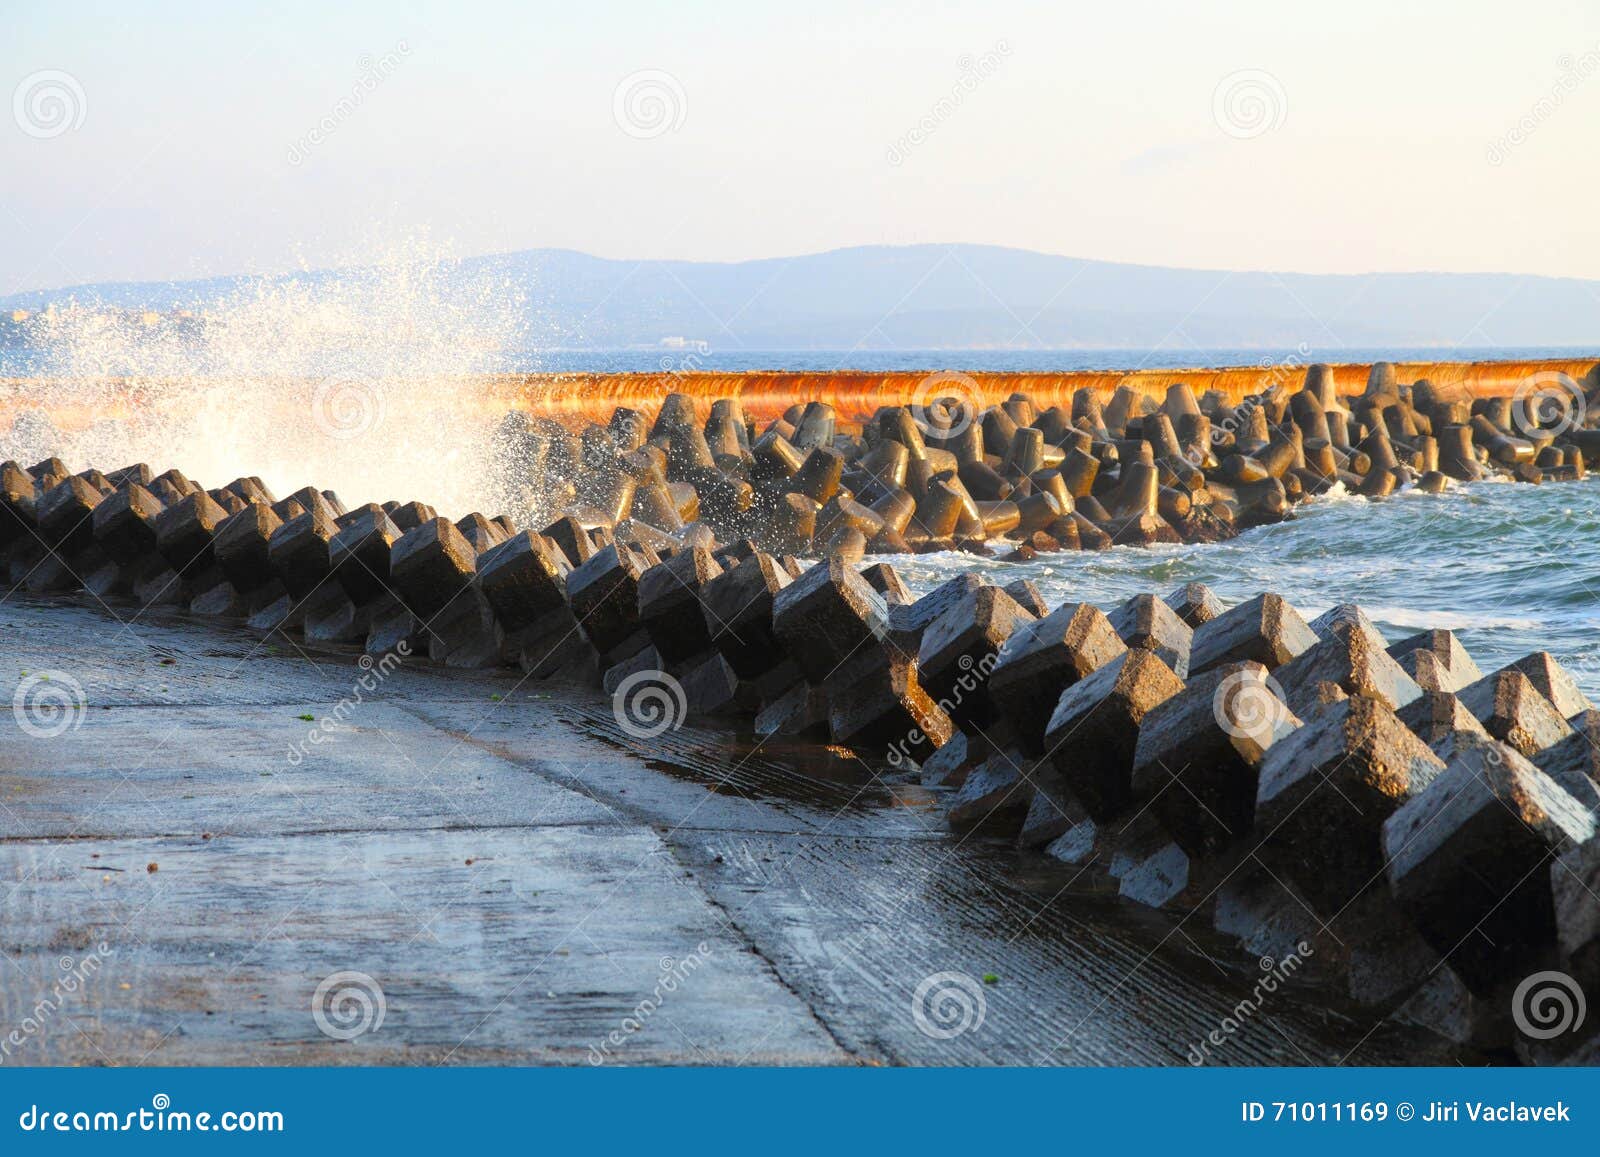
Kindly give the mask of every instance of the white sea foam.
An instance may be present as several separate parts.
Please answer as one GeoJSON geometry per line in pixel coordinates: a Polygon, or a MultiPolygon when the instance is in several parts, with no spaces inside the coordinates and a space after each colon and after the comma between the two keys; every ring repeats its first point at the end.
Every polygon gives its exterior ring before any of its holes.
{"type": "Polygon", "coordinates": [[[1446,629],[1457,631],[1471,629],[1485,630],[1494,629],[1536,631],[1546,628],[1548,624],[1541,619],[1522,616],[1504,616],[1474,612],[1463,612],[1382,605],[1363,604],[1363,609],[1376,621],[1419,630],[1446,629]]]}
{"type": "Polygon", "coordinates": [[[1315,496],[1312,500],[1313,504],[1332,504],[1344,502],[1368,502],[1367,497],[1350,492],[1343,481],[1336,481],[1326,490],[1315,496]]]}
{"type": "Polygon", "coordinates": [[[241,475],[260,475],[280,496],[308,484],[336,490],[346,503],[421,498],[453,517],[478,509],[497,514],[501,497],[491,463],[491,434],[505,407],[485,399],[486,380],[522,338],[524,313],[522,289],[488,275],[469,275],[425,241],[409,240],[377,260],[330,273],[249,280],[215,299],[194,302],[187,316],[133,314],[79,303],[41,315],[30,323],[30,339],[41,352],[40,378],[10,387],[0,407],[18,417],[0,440],[0,457],[28,463],[56,453],[74,469],[147,462],[158,472],[174,465],[209,487],[221,486],[241,475]]]}

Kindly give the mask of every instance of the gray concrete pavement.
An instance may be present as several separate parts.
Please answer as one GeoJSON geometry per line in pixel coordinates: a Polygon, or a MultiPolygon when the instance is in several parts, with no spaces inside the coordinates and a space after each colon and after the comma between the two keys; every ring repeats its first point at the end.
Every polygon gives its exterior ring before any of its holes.
{"type": "MultiPolygon", "coordinates": [[[[1093,890],[1069,869],[947,832],[934,798],[910,781],[883,782],[854,760],[686,727],[644,743],[622,732],[602,696],[522,681],[515,673],[443,672],[411,660],[377,680],[351,656],[309,655],[234,628],[98,606],[88,596],[38,601],[15,595],[0,605],[0,688],[30,687],[66,698],[67,714],[0,717],[0,1064],[864,1063],[1176,1063],[1249,992],[1255,965],[1197,921],[1146,911],[1093,890]],[[912,1011],[919,984],[942,972],[965,975],[968,1030],[952,1035],[912,1011]],[[341,972],[349,1022],[312,1015],[317,986],[341,972]]],[[[1343,1008],[1328,991],[1288,994],[1217,1054],[1229,1063],[1448,1061],[1455,1056],[1431,1036],[1343,1008]]]]}

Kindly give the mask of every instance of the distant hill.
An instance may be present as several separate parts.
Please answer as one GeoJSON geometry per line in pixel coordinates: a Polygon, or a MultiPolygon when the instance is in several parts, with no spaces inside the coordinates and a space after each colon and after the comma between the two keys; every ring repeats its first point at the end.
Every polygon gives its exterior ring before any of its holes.
{"type": "MultiPolygon", "coordinates": [[[[543,249],[463,259],[449,268],[464,281],[488,277],[509,282],[525,294],[529,345],[581,348],[650,347],[669,339],[706,342],[715,350],[1133,348],[1164,346],[1203,348],[1382,347],[1592,346],[1600,342],[1600,281],[1505,274],[1430,273],[1334,275],[1189,270],[1085,260],[993,246],[918,245],[850,248],[803,256],[730,263],[610,260],[568,250],[543,249]]],[[[0,310],[35,310],[70,299],[127,309],[193,308],[237,290],[246,278],[215,278],[202,281],[101,284],[19,294],[0,300],[0,310]]],[[[319,271],[270,280],[315,282],[345,275],[338,271],[319,271]]]]}

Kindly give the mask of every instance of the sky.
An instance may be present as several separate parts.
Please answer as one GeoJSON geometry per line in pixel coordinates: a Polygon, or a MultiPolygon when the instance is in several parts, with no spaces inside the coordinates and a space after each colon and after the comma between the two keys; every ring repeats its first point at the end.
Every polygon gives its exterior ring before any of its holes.
{"type": "Polygon", "coordinates": [[[1579,276],[1599,274],[1600,4],[1579,2],[1114,3],[638,3],[48,4],[11,1],[0,43],[0,86],[13,100],[0,125],[0,293],[110,280],[186,278],[366,260],[394,238],[420,232],[461,255],[560,246],[608,257],[737,261],[865,244],[992,243],[1074,256],[1183,267],[1349,273],[1382,270],[1490,271],[1579,276]]]}

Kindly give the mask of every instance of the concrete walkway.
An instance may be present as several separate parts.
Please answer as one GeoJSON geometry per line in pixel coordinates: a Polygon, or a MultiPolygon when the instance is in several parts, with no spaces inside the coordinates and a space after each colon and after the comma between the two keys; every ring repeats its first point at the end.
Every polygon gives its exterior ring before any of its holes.
{"type": "MultiPolygon", "coordinates": [[[[1091,891],[1071,871],[1001,846],[949,836],[933,797],[910,781],[882,782],[855,761],[686,727],[644,743],[619,730],[606,698],[497,673],[444,672],[412,660],[383,675],[346,656],[308,655],[236,629],[100,606],[90,596],[36,601],[15,594],[0,605],[0,689],[24,688],[23,704],[0,723],[0,1064],[643,1064],[1175,1064],[1251,990],[1255,965],[1196,918],[1183,923],[1091,891]]],[[[1216,1052],[1220,1063],[1448,1062],[1454,1056],[1430,1036],[1339,1009],[1325,994],[1306,990],[1281,999],[1216,1052]]]]}

